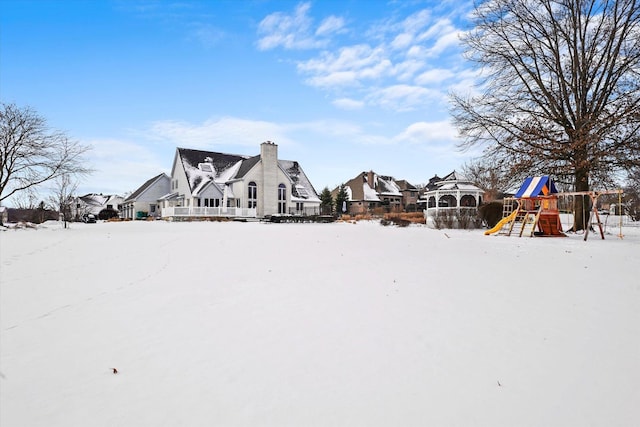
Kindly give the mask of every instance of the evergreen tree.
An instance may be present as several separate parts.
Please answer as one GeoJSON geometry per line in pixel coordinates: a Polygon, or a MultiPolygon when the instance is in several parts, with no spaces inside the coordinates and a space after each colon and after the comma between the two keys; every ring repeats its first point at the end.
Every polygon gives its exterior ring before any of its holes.
{"type": "Polygon", "coordinates": [[[338,192],[335,199],[335,204],[336,210],[338,214],[342,214],[348,212],[348,207],[349,197],[344,184],[341,184],[338,192]],[[343,205],[347,206],[346,211],[343,211],[343,205]]]}
{"type": "Polygon", "coordinates": [[[320,204],[321,210],[321,215],[331,215],[333,211],[333,199],[330,191],[328,187],[325,187],[322,191],[320,195],[321,205],[320,204]]]}

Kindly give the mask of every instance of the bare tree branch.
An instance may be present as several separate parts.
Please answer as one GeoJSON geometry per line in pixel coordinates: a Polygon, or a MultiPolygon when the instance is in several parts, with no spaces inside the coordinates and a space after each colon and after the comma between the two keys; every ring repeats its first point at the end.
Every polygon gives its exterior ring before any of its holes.
{"type": "Polygon", "coordinates": [[[602,179],[614,172],[640,165],[640,0],[486,0],[475,7],[473,28],[463,39],[467,57],[483,69],[485,80],[480,84],[481,94],[477,96],[452,95],[454,121],[463,139],[461,148],[483,145],[487,155],[508,159],[532,171],[556,174],[561,180],[571,181],[576,191],[589,190],[593,179],[602,179]]]}
{"type": "Polygon", "coordinates": [[[62,132],[51,130],[47,125],[46,120],[28,107],[20,108],[13,104],[0,104],[0,202],[17,193],[31,189],[41,184],[65,175],[79,176],[88,174],[92,171],[86,164],[83,157],[90,148],[70,139],[67,135],[62,132]]]}

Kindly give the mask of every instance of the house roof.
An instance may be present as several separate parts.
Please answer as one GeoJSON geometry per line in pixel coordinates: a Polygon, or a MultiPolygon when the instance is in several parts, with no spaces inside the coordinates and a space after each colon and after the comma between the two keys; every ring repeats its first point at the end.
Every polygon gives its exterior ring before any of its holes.
{"type": "Polygon", "coordinates": [[[454,171],[447,175],[439,181],[433,181],[433,188],[430,188],[431,192],[436,189],[441,190],[453,190],[476,191],[483,191],[464,176],[454,170],[454,171]]]}
{"type": "Polygon", "coordinates": [[[127,197],[125,198],[124,202],[134,201],[143,193],[157,181],[163,176],[169,178],[165,173],[161,173],[148,180],[141,186],[132,193],[127,197]]]}
{"type": "Polygon", "coordinates": [[[454,170],[443,178],[440,178],[436,175],[430,179],[426,187],[427,191],[422,195],[420,196],[423,201],[429,197],[441,191],[453,191],[460,192],[463,194],[482,194],[484,191],[462,175],[454,170]]]}
{"type": "Polygon", "coordinates": [[[376,181],[377,187],[376,189],[379,194],[384,195],[402,196],[400,188],[396,183],[393,177],[387,176],[378,176],[376,181]]]}
{"type": "Polygon", "coordinates": [[[240,167],[237,172],[236,177],[237,178],[241,178],[245,176],[249,171],[252,168],[258,163],[260,159],[260,155],[258,155],[249,158],[243,161],[240,167]]]}
{"type": "Polygon", "coordinates": [[[291,180],[292,184],[292,196],[295,198],[309,200],[320,201],[316,191],[309,180],[297,161],[279,160],[278,163],[280,167],[284,170],[291,180]]]}
{"type": "Polygon", "coordinates": [[[558,192],[554,183],[549,176],[539,176],[537,177],[527,177],[514,197],[517,198],[522,198],[537,197],[542,195],[546,195],[558,192]]]}
{"type": "Polygon", "coordinates": [[[212,180],[220,182],[224,182],[230,179],[237,173],[237,169],[232,169],[234,166],[239,169],[242,161],[248,158],[247,156],[181,148],[177,150],[180,161],[186,174],[190,189],[192,193],[196,190],[203,180],[212,180]]]}
{"type": "Polygon", "coordinates": [[[101,206],[105,205],[110,196],[108,195],[98,194],[94,193],[90,193],[79,197],[79,199],[83,201],[86,205],[95,206],[101,206]]]}
{"type": "Polygon", "coordinates": [[[418,189],[413,185],[408,182],[409,181],[403,180],[396,180],[395,182],[401,191],[416,190],[418,189]]]}
{"type": "MultiPolygon", "coordinates": [[[[198,190],[204,188],[205,181],[214,181],[221,189],[226,182],[245,177],[248,172],[261,160],[261,156],[248,156],[179,148],[177,152],[187,177],[192,194],[197,195],[198,190]]],[[[278,160],[278,165],[288,176],[292,184],[292,196],[300,200],[320,201],[316,191],[297,161],[283,160],[278,160]]]]}
{"type": "Polygon", "coordinates": [[[350,189],[350,200],[375,201],[381,201],[380,196],[391,196],[402,197],[402,190],[393,177],[378,175],[372,171],[359,173],[359,175],[344,184],[350,189]],[[368,181],[371,174],[371,183],[368,181]]]}

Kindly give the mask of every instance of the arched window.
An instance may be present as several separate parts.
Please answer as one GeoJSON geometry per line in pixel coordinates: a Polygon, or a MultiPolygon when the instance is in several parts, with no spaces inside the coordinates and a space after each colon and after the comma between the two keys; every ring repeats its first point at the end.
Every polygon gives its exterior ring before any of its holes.
{"type": "Polygon", "coordinates": [[[278,214],[282,214],[286,213],[286,186],[283,184],[279,184],[278,189],[278,214]]]}
{"type": "Polygon", "coordinates": [[[257,186],[255,182],[251,181],[248,185],[247,207],[251,209],[257,207],[257,186]]]}
{"type": "Polygon", "coordinates": [[[475,207],[476,205],[476,200],[474,196],[470,195],[464,195],[460,200],[460,206],[463,207],[475,207]]]}
{"type": "Polygon", "coordinates": [[[457,202],[456,198],[452,195],[445,195],[441,197],[440,198],[438,202],[438,207],[446,207],[453,208],[457,207],[457,202]]]}
{"type": "Polygon", "coordinates": [[[434,196],[430,196],[428,199],[428,208],[431,208],[436,207],[436,200],[434,196]]]}

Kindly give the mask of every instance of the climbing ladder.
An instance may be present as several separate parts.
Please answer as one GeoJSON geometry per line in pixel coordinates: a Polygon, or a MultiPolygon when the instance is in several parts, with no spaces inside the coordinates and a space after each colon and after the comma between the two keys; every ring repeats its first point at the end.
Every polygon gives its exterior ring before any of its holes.
{"type": "Polygon", "coordinates": [[[508,223],[506,223],[498,233],[500,235],[505,235],[507,236],[516,235],[520,237],[525,236],[533,236],[540,216],[541,207],[527,206],[513,198],[505,198],[503,202],[503,218],[506,218],[513,214],[514,208],[516,211],[514,219],[508,223]]]}
{"type": "Polygon", "coordinates": [[[515,218],[511,223],[507,235],[509,236],[513,235],[517,235],[520,237],[525,236],[529,237],[533,236],[538,220],[540,211],[540,207],[536,210],[519,210],[515,218]]]}

